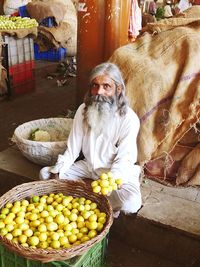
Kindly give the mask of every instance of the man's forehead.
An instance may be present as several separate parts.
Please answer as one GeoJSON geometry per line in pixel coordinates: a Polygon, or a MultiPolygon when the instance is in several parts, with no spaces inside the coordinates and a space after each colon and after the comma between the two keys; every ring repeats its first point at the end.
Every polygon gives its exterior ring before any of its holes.
{"type": "Polygon", "coordinates": [[[101,83],[101,84],[105,83],[114,84],[114,82],[110,76],[108,75],[100,75],[96,77],[92,80],[92,83],[101,83]]]}

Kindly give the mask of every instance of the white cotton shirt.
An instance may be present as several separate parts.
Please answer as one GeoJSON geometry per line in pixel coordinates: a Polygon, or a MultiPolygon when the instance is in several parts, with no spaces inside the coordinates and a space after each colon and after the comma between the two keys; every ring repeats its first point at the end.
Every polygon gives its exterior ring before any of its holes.
{"type": "Polygon", "coordinates": [[[120,116],[116,111],[109,125],[107,125],[106,130],[98,136],[88,127],[83,124],[83,111],[86,104],[82,104],[78,109],[75,115],[72,129],[68,138],[67,149],[64,154],[59,156],[58,163],[64,163],[61,172],[63,173],[67,172],[79,155],[80,151],[82,150],[89,171],[96,174],[98,177],[102,172],[102,170],[107,169],[111,171],[115,178],[121,178],[126,183],[135,181],[137,185],[139,183],[140,167],[134,164],[137,160],[137,145],[136,141],[140,125],[139,119],[132,109],[128,108],[127,114],[124,116],[120,116]]]}

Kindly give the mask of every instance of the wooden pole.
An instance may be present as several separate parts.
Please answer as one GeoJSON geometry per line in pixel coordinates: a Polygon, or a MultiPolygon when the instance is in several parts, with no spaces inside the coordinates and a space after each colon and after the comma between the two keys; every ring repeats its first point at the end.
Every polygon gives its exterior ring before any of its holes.
{"type": "Polygon", "coordinates": [[[78,33],[77,40],[78,38],[77,49],[77,106],[81,104],[83,101],[84,96],[88,89],[88,77],[92,68],[101,63],[108,60],[114,51],[114,50],[123,45],[128,43],[128,32],[131,0],[80,0],[78,4],[78,33]]]}
{"type": "Polygon", "coordinates": [[[77,88],[78,86],[77,95],[77,105],[79,105],[83,100],[85,94],[88,89],[88,77],[91,69],[98,64],[102,62],[103,58],[104,34],[105,7],[104,1],[100,0],[80,0],[78,6],[78,20],[77,53],[77,88]]]}
{"type": "Polygon", "coordinates": [[[105,21],[105,29],[104,50],[104,60],[107,61],[114,51],[116,49],[119,47],[128,43],[128,34],[129,22],[130,12],[131,0],[125,0],[127,1],[121,0],[122,1],[112,0],[106,0],[105,21]]]}

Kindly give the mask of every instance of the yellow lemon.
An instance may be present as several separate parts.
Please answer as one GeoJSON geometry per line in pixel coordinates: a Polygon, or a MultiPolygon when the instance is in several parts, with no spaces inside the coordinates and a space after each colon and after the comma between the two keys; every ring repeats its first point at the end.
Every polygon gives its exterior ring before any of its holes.
{"type": "Polygon", "coordinates": [[[1,211],[1,213],[7,215],[9,212],[10,211],[9,208],[3,208],[1,211]]]}
{"type": "Polygon", "coordinates": [[[97,235],[97,231],[95,230],[91,230],[88,232],[88,236],[90,239],[95,237],[97,235]]]}
{"type": "Polygon", "coordinates": [[[27,239],[27,236],[23,234],[19,236],[18,239],[21,244],[26,243],[27,239]]]}
{"type": "Polygon", "coordinates": [[[41,232],[46,232],[47,230],[47,226],[44,224],[40,224],[38,227],[38,231],[41,232]]]}
{"type": "Polygon", "coordinates": [[[93,192],[95,193],[99,193],[101,191],[101,187],[100,186],[97,186],[93,187],[93,192]]]}
{"type": "Polygon", "coordinates": [[[106,173],[102,173],[100,176],[100,179],[103,180],[107,180],[108,179],[108,175],[106,173]]]}
{"type": "Polygon", "coordinates": [[[22,234],[22,230],[18,228],[16,230],[15,228],[12,232],[13,237],[16,237],[21,235],[22,234]]]}
{"type": "Polygon", "coordinates": [[[40,242],[43,242],[47,240],[47,233],[46,232],[43,232],[39,233],[38,237],[40,242]]]}
{"type": "Polygon", "coordinates": [[[39,202],[40,198],[39,196],[33,196],[31,199],[32,202],[35,203],[39,202]]]}
{"type": "Polygon", "coordinates": [[[33,235],[33,231],[29,228],[30,229],[26,229],[24,232],[24,235],[28,236],[26,237],[31,237],[33,235]]]}
{"type": "Polygon", "coordinates": [[[118,185],[122,185],[123,182],[122,179],[119,178],[115,180],[116,184],[118,185]]]}
{"type": "Polygon", "coordinates": [[[7,233],[5,236],[8,240],[12,240],[13,239],[13,235],[11,233],[7,233]]]}
{"type": "Polygon", "coordinates": [[[53,249],[59,249],[60,247],[60,242],[57,240],[53,240],[50,245],[53,249]]]}
{"type": "Polygon", "coordinates": [[[77,236],[74,234],[70,234],[72,235],[68,236],[68,239],[70,243],[73,243],[77,241],[77,236]]]}
{"type": "Polygon", "coordinates": [[[63,236],[59,238],[60,245],[63,246],[69,243],[69,241],[67,237],[65,236],[63,236]]]}
{"type": "Polygon", "coordinates": [[[28,244],[31,246],[37,246],[39,243],[39,238],[36,236],[32,236],[28,238],[28,244]]]}
{"type": "Polygon", "coordinates": [[[107,180],[101,180],[99,184],[101,187],[108,187],[109,185],[109,181],[107,180]]]}
{"type": "Polygon", "coordinates": [[[94,187],[98,186],[99,184],[99,183],[96,179],[96,181],[91,182],[91,186],[94,187]]]}
{"type": "Polygon", "coordinates": [[[102,195],[106,195],[110,192],[109,191],[108,187],[105,187],[101,188],[101,191],[102,195]]]}

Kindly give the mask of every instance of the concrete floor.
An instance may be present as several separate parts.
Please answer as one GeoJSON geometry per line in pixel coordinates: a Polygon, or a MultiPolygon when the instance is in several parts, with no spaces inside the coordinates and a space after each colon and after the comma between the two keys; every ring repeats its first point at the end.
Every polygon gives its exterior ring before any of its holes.
{"type": "MultiPolygon", "coordinates": [[[[200,243],[200,192],[199,188],[174,188],[168,187],[144,178],[142,184],[143,206],[136,217],[126,216],[120,215],[111,228],[107,259],[107,265],[111,267],[182,267],[186,266],[191,267],[199,267],[198,262],[200,243]]],[[[36,72],[36,87],[34,91],[25,95],[14,96],[8,101],[4,99],[0,99],[0,131],[1,135],[0,142],[0,194],[2,194],[16,185],[33,180],[38,178],[39,166],[30,162],[22,156],[18,149],[12,144],[11,139],[15,128],[24,122],[39,118],[52,117],[66,114],[68,109],[74,110],[76,106],[75,78],[69,78],[68,84],[63,87],[57,87],[56,79],[50,80],[45,79],[46,75],[54,70],[57,64],[49,64],[42,62],[38,62],[36,72]]]]}

